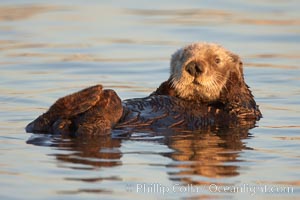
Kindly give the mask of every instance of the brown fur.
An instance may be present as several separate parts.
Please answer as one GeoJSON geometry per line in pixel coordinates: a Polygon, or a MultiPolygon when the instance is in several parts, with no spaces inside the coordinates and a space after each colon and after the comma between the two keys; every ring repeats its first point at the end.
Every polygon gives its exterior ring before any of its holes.
{"type": "MultiPolygon", "coordinates": [[[[180,90],[176,89],[176,82],[174,85],[174,78],[175,74],[171,74],[169,80],[162,83],[152,95],[169,95],[183,99],[187,98],[192,101],[199,101],[205,103],[222,105],[226,106],[226,109],[233,113],[235,113],[238,118],[249,118],[258,119],[262,117],[260,111],[248,86],[244,81],[243,64],[239,56],[230,52],[219,46],[214,44],[200,43],[195,43],[179,50],[172,56],[171,65],[171,72],[175,73],[179,73],[179,71],[183,74],[183,69],[187,63],[191,62],[191,58],[188,59],[180,57],[191,57],[197,60],[197,62],[208,63],[211,65],[204,66],[207,73],[200,76],[206,76],[206,74],[211,74],[210,76],[214,76],[215,73],[221,73],[224,80],[225,85],[219,84],[216,86],[223,86],[218,89],[219,93],[216,98],[208,99],[210,98],[203,98],[194,93],[192,97],[183,95],[180,90]],[[222,68],[217,67],[212,60],[218,55],[217,52],[221,52],[224,62],[222,68]],[[182,69],[176,70],[175,67],[182,69]],[[201,49],[204,48],[204,51],[201,49]]],[[[189,83],[185,90],[191,90],[193,88],[200,87],[197,85],[193,86],[193,83],[189,83]]],[[[197,89],[200,91],[204,89],[197,89]]]]}
{"type": "Polygon", "coordinates": [[[48,111],[26,126],[26,132],[43,133],[64,134],[73,135],[71,134],[80,135],[98,135],[109,134],[111,130],[119,120],[123,112],[123,108],[120,99],[113,90],[102,90],[102,85],[96,85],[64,97],[59,99],[50,107],[48,111]]]}
{"type": "Polygon", "coordinates": [[[48,111],[26,126],[26,132],[64,134],[87,135],[102,135],[109,134],[112,128],[149,128],[157,130],[178,128],[187,129],[199,129],[211,126],[218,126],[245,125],[253,127],[256,121],[260,119],[262,116],[250,90],[244,80],[242,60],[237,55],[230,52],[219,45],[204,43],[193,43],[175,52],[172,57],[171,62],[171,73],[169,79],[161,84],[159,88],[149,96],[145,98],[124,100],[123,103],[115,92],[111,90],[103,90],[101,85],[97,85],[59,99],[50,107],[48,111]]]}

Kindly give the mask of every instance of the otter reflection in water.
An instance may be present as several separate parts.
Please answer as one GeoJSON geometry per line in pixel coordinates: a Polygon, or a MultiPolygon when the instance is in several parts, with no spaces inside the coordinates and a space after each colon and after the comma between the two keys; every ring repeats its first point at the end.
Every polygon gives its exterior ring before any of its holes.
{"type": "MultiPolygon", "coordinates": [[[[242,140],[250,137],[248,131],[250,129],[238,127],[240,128],[217,129],[211,130],[203,130],[195,132],[191,134],[181,134],[174,137],[170,137],[166,143],[170,148],[176,151],[168,156],[173,159],[171,160],[178,161],[173,164],[169,164],[170,167],[178,168],[181,170],[170,173],[170,178],[175,181],[179,181],[186,184],[203,185],[207,185],[209,180],[205,181],[196,176],[212,178],[231,177],[239,175],[239,162],[243,162],[239,158],[242,150],[251,149],[245,145],[242,140]]],[[[217,180],[213,180],[212,183],[217,180]]]]}
{"type": "Polygon", "coordinates": [[[241,126],[253,126],[257,120],[261,119],[261,114],[248,86],[244,81],[242,63],[238,55],[232,53],[220,46],[215,44],[203,43],[194,43],[176,51],[172,56],[171,61],[171,73],[169,79],[161,84],[159,88],[147,97],[143,98],[125,100],[122,102],[116,93],[111,90],[103,90],[101,85],[91,87],[59,99],[52,105],[48,111],[26,126],[26,132],[41,133],[48,133],[74,135],[103,135],[110,134],[112,129],[137,129],[144,128],[159,131],[169,129],[198,130],[212,126],[222,127],[241,126]]]}
{"type": "MultiPolygon", "coordinates": [[[[91,137],[81,136],[77,137],[61,136],[55,136],[49,137],[45,135],[34,135],[27,143],[41,146],[45,145],[63,151],[59,151],[55,154],[49,154],[49,156],[54,156],[58,161],[59,167],[64,167],[80,170],[93,170],[105,167],[115,167],[129,164],[131,169],[133,166],[132,160],[122,159],[123,155],[129,154],[135,157],[136,164],[140,166],[140,162],[144,163],[147,156],[159,155],[173,159],[166,164],[169,179],[184,184],[207,185],[209,181],[216,182],[216,178],[211,180],[206,178],[233,177],[239,175],[240,162],[243,162],[240,157],[241,150],[250,149],[243,143],[243,139],[249,138],[247,128],[238,128],[234,128],[220,129],[216,128],[193,131],[188,131],[184,133],[175,132],[161,133],[162,137],[155,137],[159,139],[154,140],[150,133],[146,136],[137,136],[138,138],[131,137],[123,138],[115,136],[119,134],[113,131],[112,136],[91,137]],[[136,147],[139,141],[153,143],[154,146],[158,145],[156,150],[152,154],[148,150],[143,156],[143,150],[139,151],[136,147]],[[165,153],[162,144],[175,151],[165,153]],[[126,145],[125,152],[121,147],[126,145]],[[127,150],[133,148],[133,152],[127,150]],[[41,142],[43,138],[47,140],[41,142]],[[135,142],[131,141],[136,138],[135,142]],[[205,179],[200,177],[206,177],[205,179]]],[[[109,178],[116,179],[122,181],[122,174],[115,174],[110,177],[98,175],[95,177],[82,178],[74,177],[68,177],[69,181],[97,182],[109,178]]],[[[153,160],[148,164],[154,167],[153,160]]],[[[145,131],[144,134],[137,133],[136,135],[145,135],[145,131]]],[[[158,168],[162,167],[159,163],[158,168]]]]}

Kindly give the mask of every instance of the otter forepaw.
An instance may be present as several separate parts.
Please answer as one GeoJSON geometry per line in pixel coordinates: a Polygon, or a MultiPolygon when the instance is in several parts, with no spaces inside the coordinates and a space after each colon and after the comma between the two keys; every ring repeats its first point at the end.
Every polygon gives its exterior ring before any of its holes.
{"type": "Polygon", "coordinates": [[[49,133],[51,130],[51,122],[43,115],[41,115],[33,121],[27,125],[25,129],[27,133],[49,133]]]}
{"type": "Polygon", "coordinates": [[[95,85],[74,93],[61,98],[56,101],[50,108],[48,112],[55,113],[57,116],[62,117],[66,117],[68,118],[77,115],[86,111],[93,107],[100,99],[102,95],[102,85],[95,85]]]}
{"type": "Polygon", "coordinates": [[[111,123],[109,120],[101,119],[94,120],[96,121],[85,123],[79,124],[77,129],[75,133],[76,136],[98,136],[109,135],[111,132],[111,123]]]}
{"type": "Polygon", "coordinates": [[[73,131],[72,128],[72,121],[69,119],[58,119],[52,126],[52,134],[58,134],[67,135],[71,135],[72,131],[73,131]]]}

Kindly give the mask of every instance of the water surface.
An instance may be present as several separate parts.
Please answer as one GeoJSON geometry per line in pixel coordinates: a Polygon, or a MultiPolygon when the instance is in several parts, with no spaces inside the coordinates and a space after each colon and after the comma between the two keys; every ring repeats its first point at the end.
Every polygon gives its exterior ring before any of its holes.
{"type": "Polygon", "coordinates": [[[300,3],[294,0],[284,1],[279,0],[247,1],[144,1],[127,0],[123,1],[38,1],[11,0],[0,2],[0,178],[0,199],[151,199],[155,198],[162,199],[217,199],[297,199],[300,195],[300,88],[300,52],[300,3]],[[181,46],[194,41],[217,42],[243,57],[246,82],[250,85],[264,116],[254,129],[248,130],[236,128],[225,130],[205,130],[194,132],[184,132],[165,135],[159,133],[137,132],[128,137],[108,137],[90,140],[86,138],[67,138],[56,136],[25,134],[24,127],[34,118],[45,111],[57,98],[91,85],[101,83],[107,88],[113,88],[122,99],[145,96],[157,88],[160,83],[169,77],[169,56],[181,46]],[[229,191],[230,188],[240,188],[240,191],[229,191]]]}

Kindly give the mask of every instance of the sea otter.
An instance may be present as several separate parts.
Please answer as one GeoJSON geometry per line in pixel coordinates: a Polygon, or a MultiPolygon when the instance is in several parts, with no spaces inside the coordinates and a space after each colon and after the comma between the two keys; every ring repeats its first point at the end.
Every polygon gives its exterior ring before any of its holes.
{"type": "Polygon", "coordinates": [[[172,55],[170,65],[170,76],[168,80],[164,82],[151,94],[144,98],[129,99],[122,101],[113,90],[103,90],[101,85],[93,86],[59,99],[49,108],[49,110],[27,125],[26,132],[77,135],[109,135],[112,129],[133,129],[138,128],[147,129],[151,129],[156,131],[170,129],[194,130],[205,128],[212,126],[216,127],[229,126],[241,126],[243,125],[254,126],[255,122],[262,117],[261,113],[248,86],[244,81],[243,68],[243,64],[239,56],[227,50],[220,45],[209,43],[193,43],[178,50],[172,55]]]}

